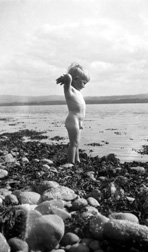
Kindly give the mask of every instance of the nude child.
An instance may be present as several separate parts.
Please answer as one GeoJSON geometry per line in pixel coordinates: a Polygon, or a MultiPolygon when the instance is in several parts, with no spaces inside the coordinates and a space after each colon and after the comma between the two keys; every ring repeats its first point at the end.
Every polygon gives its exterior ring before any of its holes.
{"type": "Polygon", "coordinates": [[[84,71],[82,66],[78,64],[72,63],[68,69],[68,73],[61,76],[56,80],[57,84],[60,84],[64,86],[64,91],[66,102],[68,107],[69,113],[65,121],[65,126],[67,130],[69,138],[70,144],[69,142],[68,153],[68,162],[73,164],[77,162],[80,162],[79,153],[79,147],[81,131],[83,128],[83,123],[85,116],[85,107],[86,107],[84,99],[81,93],[81,89],[85,88],[86,83],[89,82],[90,79],[84,71]]]}

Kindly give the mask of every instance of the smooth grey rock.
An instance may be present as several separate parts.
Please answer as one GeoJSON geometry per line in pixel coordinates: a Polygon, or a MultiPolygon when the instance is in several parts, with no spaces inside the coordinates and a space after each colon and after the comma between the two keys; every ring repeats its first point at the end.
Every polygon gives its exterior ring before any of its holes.
{"type": "Polygon", "coordinates": [[[13,163],[17,160],[11,155],[13,154],[9,153],[5,155],[4,158],[5,162],[8,163],[13,163]]]}
{"type": "Polygon", "coordinates": [[[8,176],[8,171],[3,169],[0,169],[0,179],[2,179],[8,176]]]}
{"type": "Polygon", "coordinates": [[[72,189],[69,188],[64,186],[57,186],[59,187],[52,188],[48,190],[47,190],[43,193],[41,197],[41,201],[56,199],[60,199],[63,200],[68,201],[76,199],[77,196],[72,189]]]}
{"type": "Polygon", "coordinates": [[[94,198],[92,197],[88,197],[87,200],[89,205],[92,205],[90,206],[96,207],[100,206],[99,202],[94,198]]]}
{"type": "Polygon", "coordinates": [[[136,166],[138,167],[130,167],[130,170],[133,171],[140,173],[145,173],[145,168],[140,166],[136,166]]]}
{"type": "Polygon", "coordinates": [[[49,189],[59,187],[59,184],[57,182],[53,181],[48,181],[46,180],[42,182],[38,185],[40,186],[37,186],[37,192],[41,194],[45,191],[49,189]]]}
{"type": "Polygon", "coordinates": [[[72,245],[77,243],[81,240],[80,239],[76,234],[71,232],[67,232],[63,237],[61,241],[61,243],[63,246],[72,245]]]}
{"type": "Polygon", "coordinates": [[[6,196],[11,194],[12,192],[5,188],[0,188],[0,195],[4,197],[6,197],[6,196]]]}
{"type": "Polygon", "coordinates": [[[66,218],[71,218],[70,212],[69,214],[66,210],[65,210],[57,207],[53,205],[50,201],[46,201],[38,205],[35,209],[35,210],[39,211],[42,215],[53,214],[54,214],[60,217],[64,220],[68,219],[66,218]]]}
{"type": "Polygon", "coordinates": [[[67,163],[61,166],[63,168],[72,168],[74,165],[70,163],[67,163]]]}
{"type": "Polygon", "coordinates": [[[72,207],[70,208],[74,211],[79,210],[88,205],[88,204],[87,200],[83,198],[78,198],[80,199],[77,199],[72,202],[72,207]]]}
{"type": "Polygon", "coordinates": [[[39,196],[41,195],[35,192],[27,191],[21,191],[17,190],[13,192],[14,196],[15,194],[21,204],[33,204],[31,205],[35,204],[38,204],[39,201],[41,196],[39,196]]]}
{"type": "Polygon", "coordinates": [[[58,245],[62,238],[64,234],[65,228],[64,223],[61,218],[55,215],[43,215],[35,220],[33,225],[31,227],[29,231],[28,229],[28,234],[26,238],[26,241],[31,249],[34,250],[49,251],[53,249],[58,245]]]}
{"type": "Polygon", "coordinates": [[[98,240],[95,240],[91,241],[88,247],[92,250],[95,251],[101,249],[100,244],[98,240]]]}
{"type": "Polygon", "coordinates": [[[137,217],[136,215],[135,217],[135,215],[131,213],[125,212],[124,213],[120,212],[116,213],[118,212],[114,212],[110,214],[109,217],[110,219],[114,218],[113,219],[125,220],[130,221],[135,223],[139,223],[139,221],[137,217]]]}
{"type": "Polygon", "coordinates": [[[50,171],[50,166],[47,164],[43,164],[41,169],[46,172],[50,171]]]}
{"type": "Polygon", "coordinates": [[[22,162],[25,163],[29,163],[29,159],[26,157],[22,157],[22,162]]]}
{"type": "Polygon", "coordinates": [[[87,199],[89,197],[92,197],[99,201],[101,198],[101,191],[98,189],[96,189],[94,190],[87,195],[87,199]]]}
{"type": "Polygon", "coordinates": [[[6,196],[4,200],[6,205],[13,204],[18,204],[19,203],[17,198],[16,195],[12,194],[10,194],[6,196]]]}
{"type": "Polygon", "coordinates": [[[45,158],[44,158],[40,160],[41,162],[46,163],[50,165],[53,164],[53,161],[49,159],[45,158]]]}
{"type": "Polygon", "coordinates": [[[11,252],[18,252],[16,251],[28,252],[29,250],[28,244],[24,241],[16,237],[10,239],[9,238],[8,243],[11,249],[11,252]]]}

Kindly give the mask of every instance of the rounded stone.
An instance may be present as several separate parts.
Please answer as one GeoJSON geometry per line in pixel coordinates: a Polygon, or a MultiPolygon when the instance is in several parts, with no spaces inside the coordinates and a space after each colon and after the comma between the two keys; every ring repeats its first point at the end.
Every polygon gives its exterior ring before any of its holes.
{"type": "Polygon", "coordinates": [[[28,232],[26,239],[26,241],[31,249],[34,250],[50,251],[56,247],[60,242],[64,234],[65,227],[62,219],[56,215],[42,215],[42,216],[36,219],[28,232]]]}
{"type": "Polygon", "coordinates": [[[9,194],[11,195],[7,195],[4,200],[7,206],[8,205],[12,204],[17,205],[19,203],[17,197],[13,194],[9,194]]]}
{"type": "Polygon", "coordinates": [[[41,201],[51,200],[54,199],[59,199],[69,201],[76,199],[77,196],[73,190],[67,187],[63,186],[57,186],[59,187],[51,188],[47,190],[42,194],[41,201]]]}
{"type": "Polygon", "coordinates": [[[86,198],[91,197],[92,197],[99,201],[101,198],[101,191],[98,189],[96,189],[94,190],[86,196],[88,197],[86,198]]]}
{"type": "Polygon", "coordinates": [[[100,246],[99,241],[97,240],[93,240],[89,245],[88,247],[92,250],[95,251],[101,249],[100,246]]]}
{"type": "Polygon", "coordinates": [[[139,223],[139,221],[136,215],[135,215],[131,213],[125,212],[126,213],[118,212],[119,213],[114,212],[110,214],[109,217],[110,219],[114,218],[113,219],[125,220],[130,221],[135,223],[139,223]]]}
{"type": "Polygon", "coordinates": [[[75,211],[79,210],[88,205],[88,204],[87,200],[83,198],[81,198],[74,200],[74,202],[72,204],[72,205],[71,209],[75,211]]]}
{"type": "Polygon", "coordinates": [[[24,241],[18,238],[15,237],[10,239],[9,238],[8,243],[11,249],[11,252],[15,252],[19,251],[28,252],[29,250],[28,244],[24,241]]]}
{"type": "Polygon", "coordinates": [[[21,191],[17,190],[13,192],[14,196],[15,194],[21,204],[38,204],[40,200],[41,197],[40,194],[36,193],[37,192],[25,191],[21,191]]]}
{"type": "Polygon", "coordinates": [[[90,250],[86,245],[79,243],[76,244],[71,246],[71,249],[70,247],[69,252],[90,252],[90,250]]]}
{"type": "Polygon", "coordinates": [[[2,179],[8,176],[8,171],[3,169],[0,169],[0,179],[2,179]]]}
{"type": "Polygon", "coordinates": [[[70,232],[67,232],[64,236],[61,241],[61,243],[63,246],[72,245],[78,243],[80,240],[78,236],[74,233],[70,232]]]}
{"type": "Polygon", "coordinates": [[[42,194],[43,192],[49,189],[59,187],[59,184],[57,182],[53,181],[48,181],[44,180],[46,181],[41,182],[39,186],[37,186],[37,189],[38,193],[42,194]]]}
{"type": "Polygon", "coordinates": [[[99,202],[94,198],[92,197],[88,197],[87,200],[89,205],[92,205],[90,206],[96,207],[100,206],[99,202]]]}

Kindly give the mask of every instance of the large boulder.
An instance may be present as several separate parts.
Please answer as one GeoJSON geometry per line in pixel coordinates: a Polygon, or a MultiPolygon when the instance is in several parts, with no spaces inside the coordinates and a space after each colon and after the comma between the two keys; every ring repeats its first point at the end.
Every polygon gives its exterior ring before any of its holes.
{"type": "Polygon", "coordinates": [[[56,215],[44,215],[36,219],[34,223],[28,231],[27,235],[25,239],[29,246],[32,250],[38,250],[45,251],[45,250],[49,251],[53,249],[58,245],[62,238],[65,230],[64,223],[61,218],[56,215]]]}
{"type": "Polygon", "coordinates": [[[4,222],[2,227],[4,235],[6,238],[8,240],[12,238],[17,237],[22,240],[26,242],[29,246],[30,249],[34,250],[49,251],[53,249],[58,245],[62,238],[64,234],[65,228],[63,220],[58,216],[53,214],[43,215],[37,211],[35,210],[30,210],[25,206],[21,205],[19,206],[13,207],[8,214],[8,216],[5,215],[6,221],[4,222]]]}

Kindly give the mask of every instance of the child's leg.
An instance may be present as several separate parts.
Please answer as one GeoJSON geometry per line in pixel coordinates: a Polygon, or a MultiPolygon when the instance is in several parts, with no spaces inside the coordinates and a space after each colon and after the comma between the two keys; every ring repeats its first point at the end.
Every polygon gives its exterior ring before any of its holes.
{"type": "Polygon", "coordinates": [[[80,162],[79,153],[79,148],[77,148],[76,151],[75,162],[80,162]]]}
{"type": "Polygon", "coordinates": [[[70,128],[68,126],[67,129],[69,137],[70,143],[69,142],[68,155],[68,161],[71,163],[75,163],[75,161],[80,161],[79,158],[79,152],[78,150],[80,138],[80,132],[79,127],[70,128]]]}

